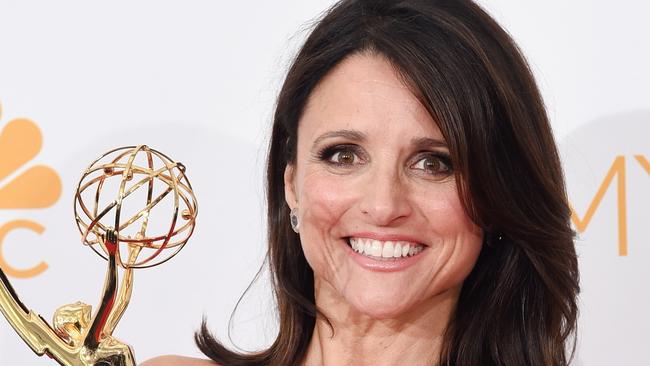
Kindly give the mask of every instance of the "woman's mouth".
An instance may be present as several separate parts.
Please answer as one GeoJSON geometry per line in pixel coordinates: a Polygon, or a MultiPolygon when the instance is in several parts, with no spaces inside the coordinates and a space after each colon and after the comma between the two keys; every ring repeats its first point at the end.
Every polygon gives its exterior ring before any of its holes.
{"type": "Polygon", "coordinates": [[[356,252],[366,257],[378,260],[397,260],[403,258],[415,256],[424,250],[425,246],[421,244],[403,241],[384,241],[367,238],[348,237],[347,240],[349,246],[356,252]]]}

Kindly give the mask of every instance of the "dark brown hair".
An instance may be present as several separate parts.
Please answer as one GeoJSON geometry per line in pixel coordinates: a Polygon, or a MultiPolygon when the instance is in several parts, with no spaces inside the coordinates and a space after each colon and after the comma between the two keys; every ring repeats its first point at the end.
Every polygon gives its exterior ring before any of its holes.
{"type": "Polygon", "coordinates": [[[313,89],[326,74],[343,59],[355,53],[369,52],[381,55],[390,61],[438,124],[449,146],[459,191],[468,215],[486,231],[485,243],[475,267],[464,283],[456,309],[446,330],[440,365],[568,365],[574,348],[577,312],[578,270],[563,175],[554,139],[540,94],[526,61],[510,36],[479,6],[468,0],[389,1],[383,0],[345,0],[335,4],[317,24],[291,66],[278,99],[270,144],[267,172],[269,263],[279,314],[279,335],[267,350],[253,354],[241,354],[230,351],[212,337],[205,324],[196,337],[197,344],[208,357],[224,365],[294,365],[303,361],[318,315],[314,300],[313,273],[302,252],[298,237],[290,228],[288,207],[285,202],[283,176],[286,165],[295,162],[298,125],[305,105],[313,89]]]}

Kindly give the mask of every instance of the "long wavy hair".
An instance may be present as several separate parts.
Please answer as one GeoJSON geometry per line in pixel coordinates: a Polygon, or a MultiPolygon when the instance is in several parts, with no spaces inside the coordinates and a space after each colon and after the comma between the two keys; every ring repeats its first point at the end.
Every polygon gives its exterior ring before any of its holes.
{"type": "Polygon", "coordinates": [[[196,335],[197,346],[212,360],[227,366],[283,366],[300,364],[304,359],[319,312],[315,305],[313,273],[302,252],[298,235],[291,230],[288,207],[285,202],[283,174],[286,166],[295,162],[298,125],[305,105],[313,89],[333,67],[352,54],[367,52],[381,55],[388,59],[437,123],[450,149],[460,196],[468,215],[486,231],[485,242],[475,267],[464,282],[458,302],[445,333],[439,365],[568,365],[574,352],[579,275],[563,174],[556,146],[542,99],[527,62],[510,36],[479,6],[468,0],[343,0],[328,10],[316,25],[290,67],[277,101],[267,166],[268,234],[268,259],[279,316],[279,334],[269,348],[253,354],[238,353],[228,349],[211,335],[205,323],[196,335]]]}

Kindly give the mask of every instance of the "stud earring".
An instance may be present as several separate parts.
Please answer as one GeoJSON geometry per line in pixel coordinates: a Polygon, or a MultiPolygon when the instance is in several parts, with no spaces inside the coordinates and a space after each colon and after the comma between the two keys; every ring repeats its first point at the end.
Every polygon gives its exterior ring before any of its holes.
{"type": "Polygon", "coordinates": [[[503,234],[501,233],[488,233],[487,235],[486,233],[485,241],[488,247],[493,247],[495,246],[503,240],[503,234]]]}
{"type": "Polygon", "coordinates": [[[297,207],[292,209],[291,208],[290,217],[290,223],[292,228],[294,232],[299,233],[299,222],[297,214],[297,207]]]}

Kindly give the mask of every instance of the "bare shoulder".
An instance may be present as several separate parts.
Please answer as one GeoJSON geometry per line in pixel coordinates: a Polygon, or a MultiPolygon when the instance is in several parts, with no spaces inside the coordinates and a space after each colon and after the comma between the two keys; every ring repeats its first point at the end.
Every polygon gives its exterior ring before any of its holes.
{"type": "Polygon", "coordinates": [[[204,359],[193,358],[180,356],[167,355],[153,358],[142,363],[138,366],[221,366],[216,363],[212,361],[204,359]]]}

